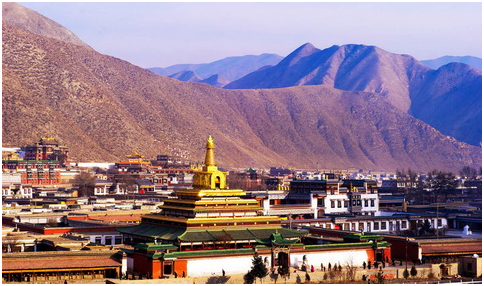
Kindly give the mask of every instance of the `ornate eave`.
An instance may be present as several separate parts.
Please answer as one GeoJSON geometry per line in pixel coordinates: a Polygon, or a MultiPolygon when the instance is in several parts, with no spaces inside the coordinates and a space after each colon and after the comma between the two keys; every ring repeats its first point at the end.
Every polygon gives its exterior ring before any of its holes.
{"type": "Polygon", "coordinates": [[[246,192],[242,190],[238,189],[233,190],[227,189],[195,189],[191,190],[177,190],[175,193],[179,196],[205,197],[236,197],[245,196],[246,192]]]}
{"type": "Polygon", "coordinates": [[[143,218],[156,220],[161,221],[168,221],[182,223],[190,224],[207,223],[226,223],[249,222],[267,222],[267,223],[276,221],[280,221],[280,218],[276,216],[264,216],[242,217],[233,217],[201,218],[188,218],[176,217],[160,215],[144,215],[143,218]]]}

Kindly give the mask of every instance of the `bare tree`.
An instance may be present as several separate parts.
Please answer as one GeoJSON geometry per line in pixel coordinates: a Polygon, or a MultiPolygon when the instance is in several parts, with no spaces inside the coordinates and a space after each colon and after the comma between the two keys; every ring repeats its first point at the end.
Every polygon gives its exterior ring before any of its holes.
{"type": "Polygon", "coordinates": [[[137,178],[135,176],[131,175],[120,175],[118,181],[118,183],[122,189],[124,189],[126,197],[127,199],[130,194],[132,193],[133,197],[137,190],[137,181],[136,183],[137,178]]]}
{"type": "Polygon", "coordinates": [[[90,196],[94,195],[95,181],[95,180],[94,176],[87,172],[81,172],[81,173],[75,176],[72,182],[72,186],[79,188],[79,192],[81,196],[90,196]]]}
{"type": "Polygon", "coordinates": [[[457,182],[453,173],[435,170],[434,170],[430,172],[429,171],[426,181],[427,186],[432,195],[431,197],[433,201],[431,202],[434,203],[439,202],[439,198],[443,195],[446,202],[449,194],[453,192],[457,186],[457,182]]]}
{"type": "Polygon", "coordinates": [[[475,169],[469,166],[465,166],[459,171],[459,175],[466,178],[471,179],[469,178],[474,178],[478,175],[478,171],[475,169]]]}
{"type": "Polygon", "coordinates": [[[7,235],[6,237],[2,239],[2,250],[4,253],[15,252],[15,249],[19,242],[17,237],[7,235]]]}
{"type": "Polygon", "coordinates": [[[357,268],[354,264],[353,259],[348,259],[345,266],[346,270],[346,279],[350,281],[355,281],[356,276],[356,272],[357,268]]]}

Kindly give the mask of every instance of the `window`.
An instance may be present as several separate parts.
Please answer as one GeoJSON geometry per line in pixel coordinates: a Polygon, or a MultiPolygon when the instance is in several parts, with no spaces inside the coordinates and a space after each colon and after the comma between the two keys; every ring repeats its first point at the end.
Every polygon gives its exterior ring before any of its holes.
{"type": "Polygon", "coordinates": [[[364,223],[359,223],[359,230],[362,231],[364,230],[364,223]]]}
{"type": "Polygon", "coordinates": [[[346,199],[344,202],[344,207],[347,208],[348,206],[348,202],[346,199]]]}
{"type": "Polygon", "coordinates": [[[387,222],[382,222],[381,224],[381,228],[382,230],[386,230],[387,222]]]}
{"type": "Polygon", "coordinates": [[[437,219],[437,225],[438,227],[442,227],[442,219],[437,219]]]}
{"type": "Polygon", "coordinates": [[[379,230],[379,224],[381,223],[377,222],[374,222],[373,225],[373,229],[375,230],[379,230]]]}
{"type": "Polygon", "coordinates": [[[371,207],[374,207],[375,205],[375,201],[373,200],[369,201],[371,202],[371,207]]]}
{"type": "Polygon", "coordinates": [[[338,208],[341,208],[342,207],[341,203],[342,202],[338,200],[338,208]]]}
{"type": "Polygon", "coordinates": [[[368,207],[368,200],[364,200],[364,206],[367,207],[368,207]]]}
{"type": "Polygon", "coordinates": [[[317,202],[318,206],[323,207],[325,206],[324,201],[324,199],[320,198],[319,197],[317,202]]]}
{"type": "Polygon", "coordinates": [[[402,221],[401,224],[401,228],[403,229],[407,228],[407,221],[402,221]]]}
{"type": "Polygon", "coordinates": [[[335,204],[334,200],[331,200],[331,208],[335,208],[335,204]]]}

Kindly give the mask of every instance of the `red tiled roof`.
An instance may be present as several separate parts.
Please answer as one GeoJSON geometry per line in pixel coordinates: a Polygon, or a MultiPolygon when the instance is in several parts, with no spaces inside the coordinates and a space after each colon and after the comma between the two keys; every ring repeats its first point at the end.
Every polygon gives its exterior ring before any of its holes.
{"type": "Polygon", "coordinates": [[[470,244],[463,244],[455,245],[451,244],[443,245],[422,245],[422,254],[427,254],[448,253],[470,252],[477,253],[482,253],[482,244],[477,243],[474,243],[470,244]]]}
{"type": "Polygon", "coordinates": [[[141,214],[135,214],[131,215],[108,215],[92,216],[88,217],[93,220],[104,221],[114,221],[118,222],[129,221],[141,221],[141,214]]]}
{"type": "Polygon", "coordinates": [[[81,268],[85,268],[106,267],[121,266],[121,263],[109,258],[63,258],[55,259],[49,258],[47,259],[29,259],[28,261],[22,260],[16,260],[2,259],[2,271],[13,270],[18,270],[49,269],[58,269],[81,268]]]}

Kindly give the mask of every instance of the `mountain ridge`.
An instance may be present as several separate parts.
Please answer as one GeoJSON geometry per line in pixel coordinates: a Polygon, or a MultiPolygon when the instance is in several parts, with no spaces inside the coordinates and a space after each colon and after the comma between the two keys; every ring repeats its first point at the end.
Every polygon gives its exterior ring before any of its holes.
{"type": "MultiPolygon", "coordinates": [[[[376,92],[389,100],[396,107],[430,124],[446,135],[450,135],[460,140],[477,146],[481,143],[482,131],[482,120],[476,117],[464,121],[456,119],[451,122],[442,118],[443,114],[439,110],[446,108],[444,100],[438,101],[443,105],[432,108],[435,112],[431,114],[423,114],[416,102],[431,102],[432,94],[424,93],[419,91],[419,86],[429,86],[424,81],[431,77],[435,70],[425,66],[416,59],[408,55],[399,55],[387,52],[375,46],[358,45],[352,44],[340,46],[334,45],[322,51],[307,43],[298,48],[284,59],[278,65],[262,70],[256,71],[228,84],[223,88],[230,89],[246,89],[277,88],[308,85],[328,85],[342,90],[376,92]],[[446,121],[449,127],[440,124],[441,121],[446,121]],[[474,134],[462,130],[473,130],[474,134]]],[[[482,87],[479,83],[483,79],[480,71],[463,73],[464,69],[444,69],[439,72],[453,73],[446,76],[453,79],[451,91],[442,96],[454,98],[463,90],[472,90],[478,95],[482,94],[482,87]],[[470,77],[469,81],[458,77],[470,77]]],[[[472,96],[474,109],[463,109],[466,104],[462,101],[454,100],[455,104],[462,102],[462,105],[453,105],[456,112],[462,114],[467,113],[482,114],[482,110],[477,108],[482,100],[476,96],[472,96]]],[[[437,86],[429,90],[439,93],[437,86]]]]}
{"type": "Polygon", "coordinates": [[[32,33],[42,36],[60,40],[89,48],[91,47],[85,43],[72,32],[56,22],[32,10],[13,2],[2,2],[2,20],[14,26],[16,26],[32,33]]]}
{"type": "Polygon", "coordinates": [[[193,71],[201,77],[201,80],[205,80],[212,76],[217,74],[230,82],[235,80],[243,76],[264,66],[277,64],[282,58],[280,55],[264,53],[260,55],[250,55],[229,57],[209,63],[201,64],[180,64],[174,65],[164,68],[155,67],[147,69],[159,75],[166,76],[170,76],[173,74],[184,71],[193,71]]]}
{"type": "Polygon", "coordinates": [[[421,60],[421,63],[433,69],[438,69],[443,66],[449,63],[454,62],[463,63],[468,65],[482,72],[482,59],[478,57],[470,56],[452,56],[446,55],[448,56],[443,56],[435,59],[423,60],[421,60]]]}

